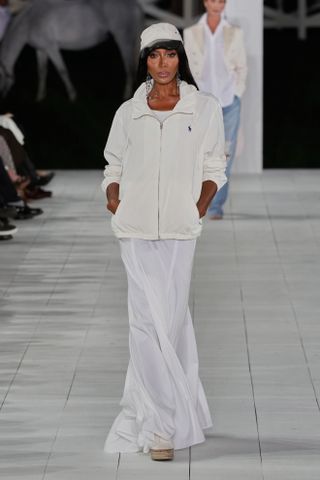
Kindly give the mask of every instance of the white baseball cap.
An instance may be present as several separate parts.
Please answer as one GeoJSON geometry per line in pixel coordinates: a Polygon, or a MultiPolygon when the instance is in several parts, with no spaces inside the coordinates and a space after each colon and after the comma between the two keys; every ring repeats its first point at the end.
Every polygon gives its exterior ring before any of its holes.
{"type": "Polygon", "coordinates": [[[183,43],[183,40],[179,32],[175,26],[171,24],[167,23],[156,23],[158,24],[153,24],[144,30],[141,35],[141,42],[140,51],[148,47],[151,47],[156,44],[162,41],[175,41],[183,43]]]}

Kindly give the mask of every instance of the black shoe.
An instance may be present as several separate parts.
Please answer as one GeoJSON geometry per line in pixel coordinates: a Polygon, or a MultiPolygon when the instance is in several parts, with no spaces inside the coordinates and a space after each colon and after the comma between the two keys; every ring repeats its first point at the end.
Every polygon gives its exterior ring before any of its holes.
{"type": "Polygon", "coordinates": [[[23,206],[19,206],[15,207],[16,209],[16,215],[14,218],[18,220],[21,220],[33,218],[35,216],[41,215],[43,212],[43,210],[39,208],[32,208],[27,205],[23,206]]]}
{"type": "Polygon", "coordinates": [[[49,172],[49,173],[45,175],[37,176],[37,179],[34,181],[33,182],[34,185],[39,186],[44,186],[48,184],[53,178],[55,174],[54,172],[49,172]]]}
{"type": "Polygon", "coordinates": [[[0,207],[0,218],[16,218],[16,209],[14,206],[6,205],[2,207],[0,207]]]}
{"type": "Polygon", "coordinates": [[[13,235],[17,232],[17,228],[14,226],[9,224],[6,218],[0,218],[0,240],[7,240],[12,238],[12,234],[13,235]]]}

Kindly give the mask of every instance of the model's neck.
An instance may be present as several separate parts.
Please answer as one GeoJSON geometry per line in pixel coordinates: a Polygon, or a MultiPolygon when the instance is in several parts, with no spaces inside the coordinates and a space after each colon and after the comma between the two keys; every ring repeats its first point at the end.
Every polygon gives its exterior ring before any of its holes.
{"type": "Polygon", "coordinates": [[[216,30],[221,21],[221,15],[209,15],[208,13],[207,18],[207,23],[212,33],[214,33],[216,30]]]}
{"type": "Polygon", "coordinates": [[[164,85],[156,82],[155,81],[153,87],[149,95],[149,98],[152,98],[165,99],[169,97],[175,96],[179,96],[179,87],[178,87],[176,79],[175,78],[169,83],[164,85]]]}

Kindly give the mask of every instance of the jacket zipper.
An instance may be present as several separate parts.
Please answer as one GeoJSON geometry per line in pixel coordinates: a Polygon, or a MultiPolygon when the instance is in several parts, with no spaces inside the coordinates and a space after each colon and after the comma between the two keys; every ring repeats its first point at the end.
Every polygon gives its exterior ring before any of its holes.
{"type": "Polygon", "coordinates": [[[159,122],[160,124],[160,145],[159,158],[158,177],[158,239],[160,239],[160,170],[161,164],[162,144],[162,136],[163,126],[163,122],[159,122]]]}
{"type": "Polygon", "coordinates": [[[170,114],[161,122],[156,116],[155,116],[150,113],[146,113],[143,115],[150,116],[159,122],[160,130],[160,147],[159,152],[160,158],[159,157],[158,177],[158,239],[160,239],[160,164],[162,149],[162,137],[163,125],[166,120],[172,116],[179,113],[184,113],[182,112],[174,112],[170,114]]]}

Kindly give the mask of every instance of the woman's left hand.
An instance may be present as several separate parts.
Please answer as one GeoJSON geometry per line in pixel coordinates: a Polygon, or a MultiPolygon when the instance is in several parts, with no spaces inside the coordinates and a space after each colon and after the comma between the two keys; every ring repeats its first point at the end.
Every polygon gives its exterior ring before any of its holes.
{"type": "Polygon", "coordinates": [[[199,210],[199,215],[200,219],[204,217],[206,215],[207,207],[200,204],[202,203],[198,202],[197,204],[198,212],[199,210]]]}
{"type": "Polygon", "coordinates": [[[212,199],[217,191],[217,187],[216,183],[210,180],[207,180],[202,183],[202,188],[200,197],[197,203],[197,207],[199,212],[199,217],[202,218],[206,215],[207,210],[210,204],[212,199]]]}

